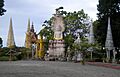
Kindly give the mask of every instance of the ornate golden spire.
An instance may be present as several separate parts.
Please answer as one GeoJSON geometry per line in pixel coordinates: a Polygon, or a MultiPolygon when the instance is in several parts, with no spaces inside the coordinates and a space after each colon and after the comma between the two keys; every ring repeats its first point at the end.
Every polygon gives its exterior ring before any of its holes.
{"type": "Polygon", "coordinates": [[[10,47],[15,47],[14,35],[13,31],[12,22],[12,18],[10,18],[10,23],[8,35],[7,42],[7,47],[12,48],[10,47]]]}
{"type": "Polygon", "coordinates": [[[28,22],[27,32],[30,32],[30,19],[29,17],[28,22]]]}
{"type": "Polygon", "coordinates": [[[31,48],[31,44],[30,41],[31,43],[30,38],[30,19],[28,19],[28,25],[26,34],[25,43],[25,47],[27,48],[31,48]]]}

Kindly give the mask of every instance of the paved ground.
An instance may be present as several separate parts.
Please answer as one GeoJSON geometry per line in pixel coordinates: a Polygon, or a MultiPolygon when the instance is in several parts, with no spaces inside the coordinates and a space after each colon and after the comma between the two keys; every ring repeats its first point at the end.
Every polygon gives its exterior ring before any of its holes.
{"type": "Polygon", "coordinates": [[[91,65],[104,67],[109,68],[120,70],[120,64],[112,63],[108,63],[96,62],[87,62],[87,64],[91,65]]]}
{"type": "Polygon", "coordinates": [[[15,61],[13,62],[0,62],[0,77],[120,77],[120,70],[108,68],[95,66],[89,65],[85,64],[87,65],[82,65],[79,63],[63,62],[58,62],[42,61],[15,61]]]}

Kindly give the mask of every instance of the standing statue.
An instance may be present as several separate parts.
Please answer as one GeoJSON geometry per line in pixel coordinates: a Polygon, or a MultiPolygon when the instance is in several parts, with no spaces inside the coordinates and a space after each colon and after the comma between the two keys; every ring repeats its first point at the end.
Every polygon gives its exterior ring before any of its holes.
{"type": "Polygon", "coordinates": [[[60,7],[56,9],[56,14],[54,14],[53,19],[52,25],[52,29],[54,33],[54,40],[49,40],[49,56],[51,56],[55,59],[60,59],[60,60],[64,58],[64,49],[65,51],[64,46],[63,34],[64,28],[65,30],[64,26],[64,22],[63,17],[60,11],[60,9],[63,9],[63,7],[60,7]]]}
{"type": "Polygon", "coordinates": [[[56,9],[56,14],[54,14],[53,21],[52,26],[53,24],[54,37],[54,39],[63,39],[63,35],[62,34],[64,30],[64,24],[63,17],[60,12],[60,9],[64,9],[61,7],[56,9]]]}

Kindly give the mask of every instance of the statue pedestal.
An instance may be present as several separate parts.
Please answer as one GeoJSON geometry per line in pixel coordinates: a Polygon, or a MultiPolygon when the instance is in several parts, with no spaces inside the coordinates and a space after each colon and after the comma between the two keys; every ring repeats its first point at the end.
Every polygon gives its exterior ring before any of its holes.
{"type": "Polygon", "coordinates": [[[49,43],[49,56],[53,57],[54,58],[59,58],[57,59],[62,58],[64,57],[64,49],[65,51],[64,46],[64,40],[50,40],[49,43]]]}

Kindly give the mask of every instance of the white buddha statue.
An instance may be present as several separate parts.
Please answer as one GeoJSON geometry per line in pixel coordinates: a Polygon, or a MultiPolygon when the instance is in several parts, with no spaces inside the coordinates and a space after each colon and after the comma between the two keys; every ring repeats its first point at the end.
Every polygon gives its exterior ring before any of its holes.
{"type": "Polygon", "coordinates": [[[64,25],[63,16],[59,14],[57,14],[61,12],[57,12],[60,10],[56,11],[56,15],[55,13],[54,18],[52,25],[53,24],[54,38],[57,39],[62,39],[63,37],[62,33],[64,30],[64,25]]]}

